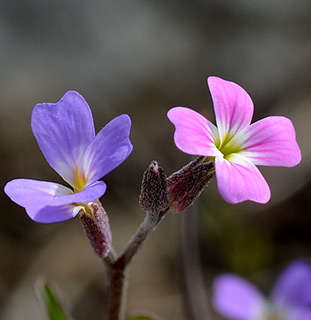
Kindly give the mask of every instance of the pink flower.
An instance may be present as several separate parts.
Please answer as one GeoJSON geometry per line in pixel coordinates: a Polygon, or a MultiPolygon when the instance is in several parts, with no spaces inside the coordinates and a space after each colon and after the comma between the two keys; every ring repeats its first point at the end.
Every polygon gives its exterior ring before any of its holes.
{"type": "Polygon", "coordinates": [[[186,107],[175,107],[168,111],[168,117],[176,128],[174,138],[176,146],[182,151],[189,154],[208,157],[208,160],[214,159],[218,189],[224,200],[230,203],[237,203],[249,200],[265,204],[270,198],[270,189],[266,181],[255,165],[293,167],[301,161],[301,152],[296,140],[295,130],[291,121],[287,118],[280,116],[271,116],[251,124],[254,109],[252,100],[246,91],[235,83],[216,77],[208,77],[208,84],[213,101],[217,127],[199,113],[186,107]]]}

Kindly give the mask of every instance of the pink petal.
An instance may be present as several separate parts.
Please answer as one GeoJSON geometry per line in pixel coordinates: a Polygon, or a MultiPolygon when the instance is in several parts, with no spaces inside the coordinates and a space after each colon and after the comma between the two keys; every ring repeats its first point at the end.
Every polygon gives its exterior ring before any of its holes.
{"type": "Polygon", "coordinates": [[[260,172],[254,164],[241,155],[235,154],[230,157],[230,162],[224,158],[218,157],[215,158],[215,163],[217,182],[219,191],[224,200],[230,203],[238,203],[248,200],[260,203],[267,203],[270,198],[270,188],[260,172]]]}
{"type": "Polygon", "coordinates": [[[215,279],[214,286],[214,293],[212,302],[215,309],[224,316],[236,320],[241,320],[258,319],[255,317],[264,312],[265,308],[265,299],[259,290],[249,282],[242,278],[234,275],[226,274],[215,279]]]}
{"type": "Polygon", "coordinates": [[[287,320],[310,320],[311,318],[311,307],[307,308],[296,308],[292,310],[286,319],[287,320]]]}
{"type": "Polygon", "coordinates": [[[233,135],[237,132],[247,127],[251,122],[253,114],[253,103],[247,92],[240,86],[233,82],[227,81],[217,77],[208,77],[208,84],[211,94],[213,102],[217,126],[221,140],[223,140],[228,134],[233,135]]]}
{"type": "Polygon", "coordinates": [[[175,126],[176,130],[175,129],[174,140],[176,145],[180,150],[184,152],[192,155],[211,156],[217,156],[221,154],[214,144],[214,138],[217,133],[217,128],[213,124],[200,114],[195,111],[188,108],[182,107],[177,107],[170,109],[167,115],[169,119],[175,126]]]}
{"type": "Polygon", "coordinates": [[[297,165],[301,160],[301,152],[296,140],[295,130],[291,121],[287,118],[279,116],[271,116],[273,117],[268,117],[254,123],[246,130],[245,135],[249,135],[249,138],[244,142],[243,146],[245,151],[243,154],[252,160],[254,164],[258,165],[291,167],[297,165]]]}

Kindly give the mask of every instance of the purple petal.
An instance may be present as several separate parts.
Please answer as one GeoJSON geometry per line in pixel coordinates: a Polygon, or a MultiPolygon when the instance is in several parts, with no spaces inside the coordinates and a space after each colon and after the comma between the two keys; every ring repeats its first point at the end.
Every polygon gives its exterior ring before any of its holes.
{"type": "Polygon", "coordinates": [[[302,260],[298,260],[290,264],[285,270],[279,277],[273,289],[272,294],[272,299],[276,302],[284,305],[299,306],[311,306],[311,265],[307,262],[302,260]]]}
{"type": "Polygon", "coordinates": [[[243,145],[245,152],[244,154],[251,159],[256,165],[279,166],[291,167],[297,165],[301,160],[301,152],[296,140],[295,130],[291,121],[284,117],[272,116],[274,117],[268,117],[254,123],[248,128],[245,134],[250,136],[243,145]]]}
{"type": "Polygon", "coordinates": [[[267,203],[270,198],[270,191],[269,186],[256,166],[244,157],[240,155],[236,154],[230,157],[230,162],[224,158],[218,157],[215,158],[215,166],[218,189],[223,199],[229,203],[239,203],[248,200],[260,203],[267,203]]]}
{"type": "Polygon", "coordinates": [[[131,125],[131,121],[128,115],[120,115],[109,122],[96,136],[93,142],[89,145],[81,162],[85,172],[89,173],[88,174],[87,186],[98,180],[121,164],[129,155],[131,152],[133,147],[129,139],[131,125]]]}
{"type": "Polygon", "coordinates": [[[253,114],[253,103],[247,92],[241,87],[233,82],[227,81],[217,77],[209,77],[207,81],[211,94],[214,106],[216,120],[217,126],[221,140],[225,139],[229,133],[231,137],[237,132],[247,127],[251,122],[253,114]]]}
{"type": "Polygon", "coordinates": [[[58,103],[41,103],[36,105],[33,110],[31,122],[32,129],[40,148],[46,159],[52,168],[61,175],[64,180],[73,185],[75,181],[75,175],[76,165],[86,148],[95,137],[94,125],[91,111],[85,99],[78,93],[73,91],[68,91],[58,103]]]}
{"type": "Polygon", "coordinates": [[[47,223],[63,221],[74,217],[79,211],[75,209],[79,203],[88,203],[99,199],[104,193],[106,189],[105,183],[100,181],[92,185],[78,193],[74,193],[68,188],[56,183],[41,181],[26,179],[16,179],[7,183],[4,189],[6,194],[10,197],[12,201],[25,208],[30,218],[37,222],[45,222],[47,223]]]}
{"type": "Polygon", "coordinates": [[[265,299],[259,290],[249,282],[242,278],[234,275],[227,274],[217,277],[214,283],[214,293],[212,302],[215,309],[224,316],[236,320],[244,320],[255,319],[255,315],[257,315],[265,310],[265,299]]]}
{"type": "Polygon", "coordinates": [[[69,205],[57,206],[58,207],[52,206],[46,206],[42,208],[40,208],[36,211],[27,212],[31,219],[39,223],[55,223],[65,221],[74,218],[80,211],[84,207],[78,205],[68,204],[69,205]]]}
{"type": "Polygon", "coordinates": [[[286,319],[289,320],[310,320],[311,318],[311,307],[309,308],[297,308],[291,311],[288,315],[286,319]]]}
{"type": "Polygon", "coordinates": [[[10,197],[12,201],[23,207],[30,207],[34,205],[39,206],[44,206],[54,198],[71,195],[73,194],[72,190],[66,187],[59,184],[50,182],[27,179],[15,179],[7,183],[4,189],[5,193],[10,197]]]}
{"type": "Polygon", "coordinates": [[[177,107],[170,109],[167,115],[169,119],[175,126],[176,130],[175,129],[174,139],[176,146],[182,151],[186,153],[194,155],[209,156],[218,156],[222,154],[219,151],[215,146],[214,142],[214,138],[217,134],[217,128],[213,124],[200,114],[195,111],[188,108],[182,107],[177,107]]]}
{"type": "Polygon", "coordinates": [[[80,192],[75,193],[67,196],[54,197],[48,204],[48,205],[52,206],[67,205],[65,204],[76,203],[81,203],[85,204],[89,203],[98,199],[105,193],[106,189],[106,184],[102,181],[98,181],[94,183],[93,184],[86,187],[80,192]]]}

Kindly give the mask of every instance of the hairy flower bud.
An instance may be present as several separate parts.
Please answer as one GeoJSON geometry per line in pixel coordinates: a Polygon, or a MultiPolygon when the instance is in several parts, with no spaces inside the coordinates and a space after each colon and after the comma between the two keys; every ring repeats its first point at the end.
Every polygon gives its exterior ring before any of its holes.
{"type": "Polygon", "coordinates": [[[91,203],[86,206],[86,210],[80,213],[80,219],[82,222],[85,231],[90,243],[94,250],[97,255],[101,258],[105,257],[108,254],[111,242],[112,241],[110,227],[108,217],[103,207],[99,201],[96,201],[91,203]]]}
{"type": "Polygon", "coordinates": [[[214,174],[214,162],[204,162],[205,157],[198,157],[178,171],[174,173],[167,179],[169,196],[170,204],[170,210],[175,213],[180,212],[184,210],[188,207],[193,204],[194,201],[200,194],[210,181],[214,174]]]}
{"type": "Polygon", "coordinates": [[[169,204],[168,192],[167,185],[167,179],[164,170],[160,167],[156,161],[152,161],[150,165],[145,172],[143,176],[141,191],[139,198],[139,203],[141,207],[144,211],[151,212],[159,212],[168,208],[169,204]]]}

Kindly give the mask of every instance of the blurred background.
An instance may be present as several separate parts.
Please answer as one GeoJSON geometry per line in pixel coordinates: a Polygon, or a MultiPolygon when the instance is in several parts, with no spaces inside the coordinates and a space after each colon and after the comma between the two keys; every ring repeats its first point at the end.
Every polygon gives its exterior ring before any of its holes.
{"type": "MultiPolygon", "coordinates": [[[[110,218],[115,250],[120,251],[142,220],[143,214],[138,205],[141,177],[150,161],[156,159],[169,175],[190,161],[191,157],[179,151],[173,143],[173,127],[166,117],[167,110],[176,105],[192,107],[214,122],[212,103],[206,83],[207,76],[216,75],[239,84],[247,90],[255,104],[254,120],[271,115],[284,115],[293,121],[303,156],[301,164],[294,168],[260,168],[271,188],[272,198],[267,206],[248,202],[229,206],[220,198],[214,179],[196,202],[196,208],[185,214],[168,215],[131,265],[127,310],[129,315],[149,311],[167,320],[192,318],[185,300],[187,265],[195,251],[184,246],[185,225],[197,231],[202,272],[201,286],[205,286],[206,302],[213,319],[220,319],[209,305],[214,277],[223,272],[235,272],[254,282],[264,293],[268,293],[277,275],[286,264],[296,257],[311,257],[311,135],[310,131],[311,109],[311,2],[304,0],[226,0],[158,1],[92,0],[86,1],[0,0],[0,169],[1,189],[11,179],[21,177],[62,183],[61,179],[47,164],[37,145],[30,128],[31,111],[38,102],[57,102],[67,90],[77,90],[85,97],[92,109],[97,131],[116,115],[128,113],[132,120],[131,138],[134,148],[128,160],[104,178],[109,190],[101,200],[110,218]]],[[[102,319],[105,296],[105,274],[103,264],[93,255],[78,219],[51,225],[41,225],[34,222],[1,191],[0,248],[0,319],[44,319],[33,290],[33,283],[38,275],[44,275],[56,281],[75,320],[102,319]]]]}

